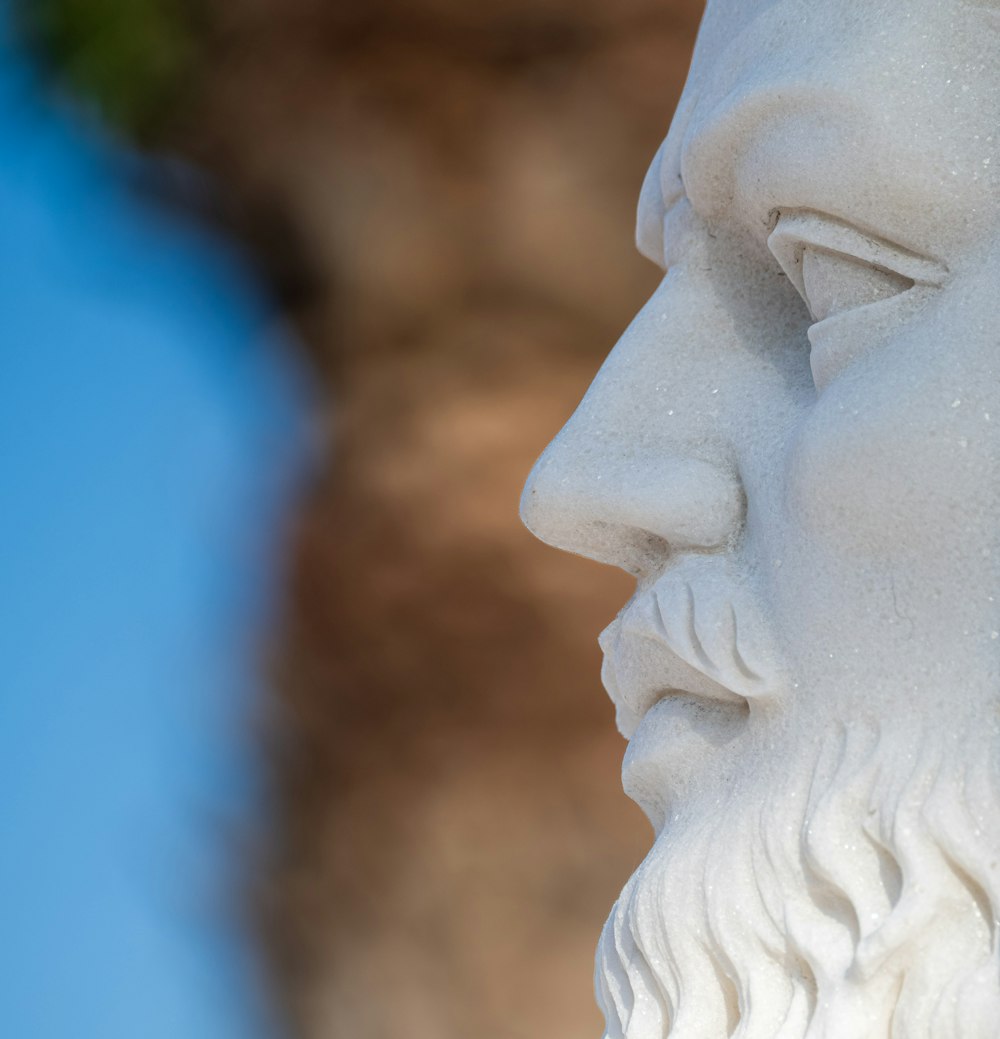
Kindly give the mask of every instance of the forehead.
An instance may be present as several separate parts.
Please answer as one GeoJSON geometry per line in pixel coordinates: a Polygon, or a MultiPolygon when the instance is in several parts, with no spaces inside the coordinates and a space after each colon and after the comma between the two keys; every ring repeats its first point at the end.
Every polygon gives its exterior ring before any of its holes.
{"type": "Polygon", "coordinates": [[[818,208],[876,228],[882,220],[917,248],[931,229],[906,225],[931,194],[944,224],[958,208],[980,207],[980,219],[996,206],[1000,158],[994,159],[1000,124],[1000,2],[968,0],[710,0],[677,117],[644,190],[639,232],[658,216],[649,210],[667,205],[684,190],[705,214],[766,221],[768,210],[790,205],[818,208]]]}
{"type": "MultiPolygon", "coordinates": [[[[811,73],[820,78],[831,73],[843,62],[856,71],[855,56],[875,59],[872,71],[882,73],[889,66],[908,61],[921,68],[936,55],[959,57],[966,43],[986,59],[994,52],[995,40],[983,47],[975,47],[985,30],[999,28],[1000,0],[708,0],[690,73],[694,82],[707,76],[716,81],[727,69],[740,75],[760,70],[762,59],[777,62],[776,69],[808,59],[811,73]]],[[[997,76],[996,61],[987,61],[988,71],[997,76]]]]}

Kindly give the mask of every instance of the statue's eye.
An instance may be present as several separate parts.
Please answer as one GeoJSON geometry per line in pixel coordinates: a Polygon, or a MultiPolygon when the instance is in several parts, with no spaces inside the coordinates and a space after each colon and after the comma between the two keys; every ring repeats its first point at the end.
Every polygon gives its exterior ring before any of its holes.
{"type": "Polygon", "coordinates": [[[837,219],[816,212],[800,210],[780,213],[767,245],[806,304],[814,322],[807,331],[810,344],[809,361],[816,390],[822,390],[840,371],[905,325],[909,315],[915,314],[931,291],[942,284],[948,272],[942,264],[904,248],[866,234],[837,219]]]}
{"type": "Polygon", "coordinates": [[[818,322],[842,312],[890,298],[913,287],[913,280],[897,273],[871,266],[855,259],[807,245],[801,252],[801,293],[814,320],[818,322]]]}
{"type": "Polygon", "coordinates": [[[768,241],[768,246],[805,302],[815,322],[894,297],[918,285],[940,285],[945,272],[939,264],[902,248],[869,236],[831,217],[806,210],[781,214],[768,241]]]}

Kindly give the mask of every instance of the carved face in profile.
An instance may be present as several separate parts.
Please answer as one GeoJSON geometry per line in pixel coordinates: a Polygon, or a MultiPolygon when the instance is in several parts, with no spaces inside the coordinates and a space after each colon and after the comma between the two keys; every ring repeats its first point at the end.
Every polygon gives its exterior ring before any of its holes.
{"type": "MultiPolygon", "coordinates": [[[[723,948],[710,965],[724,994],[716,1017],[708,994],[684,1031],[681,984],[659,986],[660,1023],[647,1034],[923,1036],[916,1011],[867,1031],[842,1006],[833,1031],[818,1031],[816,1006],[859,975],[859,949],[905,906],[911,869],[899,845],[900,790],[909,783],[912,812],[924,811],[934,777],[974,757],[984,765],[983,789],[995,780],[1000,688],[1000,7],[977,0],[711,0],[679,111],[642,187],[638,246],[666,275],[612,352],[575,414],[536,465],[521,502],[524,521],[543,540],[634,573],[637,593],[602,636],[605,681],[628,744],[623,781],[658,831],[645,880],[685,898],[685,846],[705,845],[689,900],[699,903],[712,848],[727,856],[727,820],[752,811],[765,831],[772,816],[794,830],[775,872],[821,902],[810,862],[815,791],[872,768],[866,787],[837,810],[865,833],[841,870],[865,877],[827,917],[851,932],[839,967],[804,949],[817,932],[798,938],[797,984],[808,1004],[798,1028],[748,1024],[749,991],[718,931],[711,904],[679,927],[697,948],[723,948]]],[[[992,950],[995,863],[973,884],[960,851],[940,851],[939,889],[957,879],[954,915],[976,931],[992,950]]],[[[898,958],[885,975],[886,1004],[916,990],[915,971],[898,958]]],[[[793,895],[785,890],[768,910],[785,956],[793,928],[783,915],[793,895]]],[[[610,993],[603,1000],[620,1004],[611,1032],[640,1036],[629,999],[610,993]]],[[[976,832],[1000,831],[1000,803],[984,795],[976,832]]],[[[990,1036],[962,1023],[949,1031],[938,1019],[928,1036],[990,1036]]],[[[658,954],[670,962],[684,943],[668,934],[658,954]]]]}

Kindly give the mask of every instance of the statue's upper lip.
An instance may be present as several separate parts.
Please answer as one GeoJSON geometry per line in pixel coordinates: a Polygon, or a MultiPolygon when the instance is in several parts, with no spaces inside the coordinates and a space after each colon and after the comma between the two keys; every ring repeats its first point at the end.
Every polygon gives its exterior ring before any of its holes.
{"type": "Polygon", "coordinates": [[[609,628],[603,632],[600,641],[605,654],[603,681],[618,711],[618,726],[629,739],[648,710],[664,697],[680,693],[696,698],[746,707],[750,701],[767,698],[776,687],[759,613],[740,587],[699,565],[692,574],[691,567],[668,573],[653,586],[637,593],[609,628]]]}
{"type": "Polygon", "coordinates": [[[618,728],[630,740],[646,713],[665,697],[679,695],[742,706],[746,706],[748,699],[702,672],[697,672],[677,656],[670,646],[659,639],[624,631],[616,622],[601,635],[614,635],[617,646],[605,650],[605,660],[602,676],[605,687],[616,707],[618,728]],[[647,646],[629,644],[639,640],[655,643],[647,646]],[[638,657],[642,662],[638,668],[633,666],[638,657]]]}

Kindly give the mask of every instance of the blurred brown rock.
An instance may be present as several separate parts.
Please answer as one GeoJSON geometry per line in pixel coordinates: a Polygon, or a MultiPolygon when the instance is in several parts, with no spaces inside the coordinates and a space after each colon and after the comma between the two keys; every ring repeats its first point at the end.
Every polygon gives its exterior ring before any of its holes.
{"type": "Polygon", "coordinates": [[[630,594],[626,578],[536,545],[517,521],[518,492],[534,458],[563,422],[617,335],[658,277],[632,245],[634,205],[644,170],[665,130],[685,75],[701,5],[697,0],[511,0],[473,4],[456,0],[216,0],[206,91],[186,146],[220,174],[249,233],[258,240],[331,394],[335,446],[329,471],[298,524],[288,622],[280,652],[281,714],[276,766],[282,816],[264,908],[283,995],[301,1036],[367,1039],[459,1039],[521,1036],[554,1039],[601,1034],[590,982],[593,950],[603,917],[649,840],[644,821],[619,790],[621,743],[600,680],[596,635],[630,594]]]}

